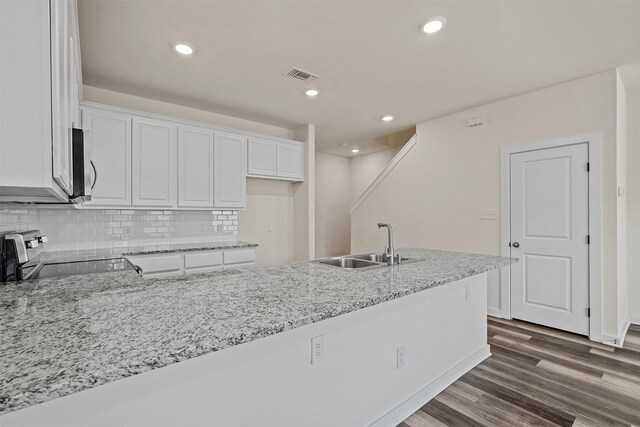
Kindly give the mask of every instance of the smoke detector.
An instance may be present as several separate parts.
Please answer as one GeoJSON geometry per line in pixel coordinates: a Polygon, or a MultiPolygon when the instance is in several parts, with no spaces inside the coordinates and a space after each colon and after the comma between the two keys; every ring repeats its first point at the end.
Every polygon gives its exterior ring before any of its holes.
{"type": "Polygon", "coordinates": [[[317,79],[319,76],[316,75],[307,71],[305,71],[299,68],[293,67],[295,68],[290,69],[286,74],[285,72],[285,76],[296,79],[302,81],[311,81],[317,79]]]}

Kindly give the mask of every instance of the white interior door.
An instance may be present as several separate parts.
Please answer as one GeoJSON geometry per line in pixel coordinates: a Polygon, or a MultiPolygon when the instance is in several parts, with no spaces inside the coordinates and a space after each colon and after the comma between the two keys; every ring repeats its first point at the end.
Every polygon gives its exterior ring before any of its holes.
{"type": "Polygon", "coordinates": [[[512,154],[510,159],[511,173],[511,255],[521,260],[511,266],[511,307],[512,317],[584,335],[589,334],[589,265],[588,236],[589,230],[588,201],[588,144],[584,143],[575,145],[512,154]]]}

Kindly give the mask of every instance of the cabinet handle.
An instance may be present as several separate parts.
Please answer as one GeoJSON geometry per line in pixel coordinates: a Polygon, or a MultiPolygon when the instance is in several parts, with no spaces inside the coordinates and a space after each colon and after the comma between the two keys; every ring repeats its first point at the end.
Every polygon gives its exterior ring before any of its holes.
{"type": "Polygon", "coordinates": [[[91,159],[90,162],[90,163],[93,169],[94,173],[94,178],[93,182],[91,186],[92,191],[93,190],[96,184],[97,180],[98,177],[96,168],[94,163],[91,159]]]}

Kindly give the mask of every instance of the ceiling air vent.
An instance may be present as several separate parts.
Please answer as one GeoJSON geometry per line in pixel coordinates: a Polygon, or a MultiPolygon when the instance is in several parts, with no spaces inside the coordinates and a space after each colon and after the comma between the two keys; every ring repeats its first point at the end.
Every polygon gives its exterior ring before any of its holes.
{"type": "Polygon", "coordinates": [[[286,76],[303,81],[309,81],[318,78],[318,76],[306,71],[302,70],[298,68],[293,68],[285,74],[286,76]]]}

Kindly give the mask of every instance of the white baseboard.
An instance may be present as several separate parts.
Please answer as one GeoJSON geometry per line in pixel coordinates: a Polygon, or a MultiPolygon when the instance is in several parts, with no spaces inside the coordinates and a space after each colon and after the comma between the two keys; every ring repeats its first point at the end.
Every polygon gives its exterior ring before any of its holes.
{"type": "Polygon", "coordinates": [[[491,316],[499,318],[505,318],[505,317],[501,310],[496,308],[491,307],[487,307],[487,313],[490,317],[491,316]]]}
{"type": "Polygon", "coordinates": [[[640,325],[640,315],[630,315],[629,322],[632,324],[636,325],[640,325]]]}
{"type": "Polygon", "coordinates": [[[625,338],[630,325],[635,322],[631,320],[636,316],[628,316],[617,336],[605,335],[604,333],[602,336],[602,343],[608,345],[619,348],[623,348],[625,338]]]}
{"type": "Polygon", "coordinates": [[[387,413],[369,425],[372,427],[394,426],[399,424],[458,379],[466,373],[491,355],[489,345],[485,345],[458,364],[440,376],[421,390],[387,413]]]}

